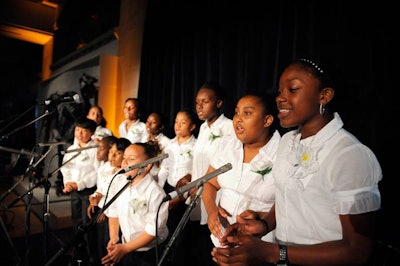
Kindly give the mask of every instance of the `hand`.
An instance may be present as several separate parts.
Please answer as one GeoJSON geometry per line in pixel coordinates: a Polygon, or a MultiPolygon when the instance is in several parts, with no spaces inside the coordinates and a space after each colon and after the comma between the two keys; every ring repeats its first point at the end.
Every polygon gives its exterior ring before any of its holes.
{"type": "Polygon", "coordinates": [[[226,218],[231,216],[226,210],[220,207],[218,207],[218,212],[210,213],[208,216],[208,221],[207,223],[211,233],[216,237],[219,239],[224,235],[225,229],[225,228],[229,226],[229,223],[226,218]]]}
{"type": "Polygon", "coordinates": [[[186,174],[186,175],[179,179],[177,183],[176,184],[175,188],[177,189],[182,187],[186,185],[191,182],[191,174],[186,174]]]}
{"type": "Polygon", "coordinates": [[[94,214],[96,210],[95,211],[95,206],[90,204],[87,209],[87,215],[91,220],[92,218],[92,214],[94,214]]]}
{"type": "Polygon", "coordinates": [[[97,221],[97,223],[102,223],[106,218],[106,216],[103,212],[99,217],[97,221]]]}
{"type": "Polygon", "coordinates": [[[179,204],[184,198],[178,197],[175,198],[170,200],[169,199],[168,205],[169,203],[168,209],[171,210],[177,207],[179,204]]]}
{"type": "Polygon", "coordinates": [[[97,206],[99,202],[102,197],[102,194],[101,194],[97,192],[95,192],[95,193],[89,196],[89,201],[91,205],[96,206],[97,206]]]}
{"type": "MultiPolygon", "coordinates": [[[[213,260],[219,265],[233,265],[237,266],[254,265],[259,264],[264,262],[268,262],[268,256],[273,256],[272,252],[266,252],[269,250],[273,250],[275,244],[270,243],[262,241],[261,239],[253,236],[247,235],[242,235],[238,236],[229,236],[227,240],[229,244],[228,247],[220,248],[214,247],[212,251],[213,260]]],[[[273,257],[269,259],[273,262],[273,257]]]]}
{"type": "Polygon", "coordinates": [[[69,193],[73,191],[78,189],[77,183],[75,182],[67,182],[64,187],[63,192],[65,193],[69,193]]]}
{"type": "Polygon", "coordinates": [[[107,246],[107,250],[108,252],[106,256],[105,256],[101,259],[101,263],[107,265],[113,265],[120,262],[123,257],[128,253],[128,250],[126,249],[124,244],[113,244],[107,246]]]}
{"type": "Polygon", "coordinates": [[[238,234],[251,235],[257,236],[264,235],[266,229],[264,223],[258,219],[258,215],[255,219],[247,219],[242,217],[244,216],[240,215],[238,215],[236,220],[238,225],[237,232],[238,230],[238,234]]]}
{"type": "MultiPolygon", "coordinates": [[[[265,227],[264,223],[258,220],[254,219],[244,219],[240,214],[236,219],[236,223],[233,224],[227,227],[223,236],[221,237],[220,238],[220,242],[222,246],[231,245],[227,239],[227,238],[231,236],[244,235],[251,235],[255,236],[260,237],[265,233],[265,227]]],[[[250,217],[250,216],[246,214],[242,216],[250,217]]]]}

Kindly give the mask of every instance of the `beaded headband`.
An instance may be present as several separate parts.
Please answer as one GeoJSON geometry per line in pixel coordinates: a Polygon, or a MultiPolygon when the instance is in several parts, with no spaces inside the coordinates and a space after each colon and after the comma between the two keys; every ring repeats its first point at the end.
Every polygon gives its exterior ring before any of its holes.
{"type": "Polygon", "coordinates": [[[322,68],[319,67],[316,63],[311,60],[303,58],[301,58],[300,61],[306,62],[311,65],[316,69],[317,69],[322,75],[323,73],[324,72],[322,68]]]}

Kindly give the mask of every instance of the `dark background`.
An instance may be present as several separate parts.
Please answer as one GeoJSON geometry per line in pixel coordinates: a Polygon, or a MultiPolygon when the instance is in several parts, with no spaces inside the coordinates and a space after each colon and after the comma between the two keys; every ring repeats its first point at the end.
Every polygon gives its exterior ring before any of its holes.
{"type": "MultiPolygon", "coordinates": [[[[149,0],[144,33],[139,90],[139,97],[144,103],[146,114],[152,111],[159,111],[165,114],[171,127],[176,111],[182,108],[193,108],[194,96],[200,85],[207,80],[219,81],[227,90],[229,97],[226,102],[225,109],[227,116],[231,117],[237,99],[247,91],[258,90],[272,91],[276,88],[280,73],[293,59],[308,54],[319,54],[329,58],[338,66],[342,74],[340,78],[346,82],[338,93],[342,107],[341,115],[345,123],[345,127],[375,152],[382,167],[384,176],[380,186],[382,197],[382,208],[379,219],[378,236],[379,242],[388,247],[400,247],[400,220],[396,212],[398,203],[397,192],[398,163],[396,154],[399,149],[397,128],[399,91],[397,87],[398,67],[398,24],[395,6],[388,1],[370,3],[342,1],[246,1],[239,4],[224,0],[217,1],[149,0]]],[[[4,124],[35,102],[36,92],[40,87],[39,75],[41,64],[41,49],[34,45],[8,39],[0,38],[0,64],[7,67],[0,71],[1,93],[1,129],[4,124]]],[[[114,25],[118,17],[117,11],[110,17],[111,10],[117,9],[111,1],[71,1],[62,1],[64,6],[60,15],[60,29],[55,35],[55,59],[61,58],[77,48],[82,41],[87,41],[114,25]]],[[[13,145],[30,148],[20,139],[13,145]]]]}

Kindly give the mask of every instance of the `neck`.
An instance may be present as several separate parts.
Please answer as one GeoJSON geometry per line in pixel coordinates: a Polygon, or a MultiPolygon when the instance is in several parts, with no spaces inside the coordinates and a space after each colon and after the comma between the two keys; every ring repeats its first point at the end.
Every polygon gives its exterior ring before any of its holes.
{"type": "Polygon", "coordinates": [[[217,112],[214,116],[206,120],[209,127],[217,120],[220,114],[218,113],[217,112]]]}

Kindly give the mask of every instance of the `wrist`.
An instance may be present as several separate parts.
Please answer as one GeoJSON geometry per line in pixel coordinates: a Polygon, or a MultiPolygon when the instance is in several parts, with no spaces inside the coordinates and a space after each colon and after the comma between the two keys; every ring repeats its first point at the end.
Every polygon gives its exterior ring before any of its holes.
{"type": "Polygon", "coordinates": [[[287,266],[288,264],[288,262],[287,247],[288,246],[279,244],[279,261],[275,264],[278,266],[287,266]]]}

